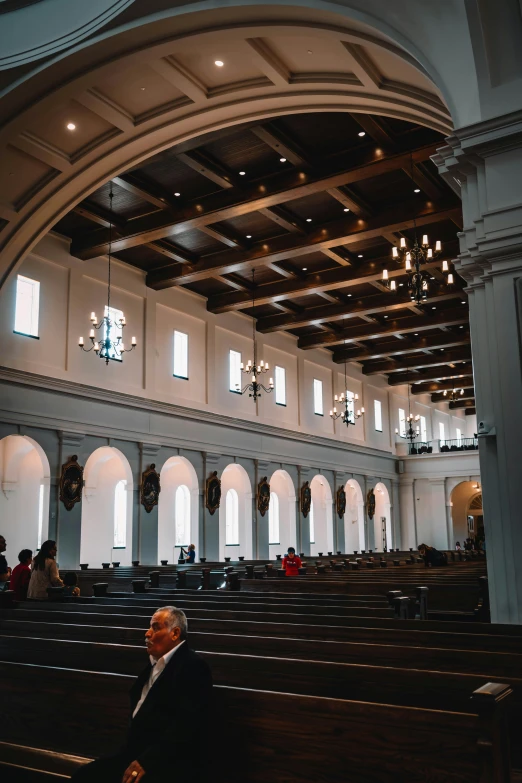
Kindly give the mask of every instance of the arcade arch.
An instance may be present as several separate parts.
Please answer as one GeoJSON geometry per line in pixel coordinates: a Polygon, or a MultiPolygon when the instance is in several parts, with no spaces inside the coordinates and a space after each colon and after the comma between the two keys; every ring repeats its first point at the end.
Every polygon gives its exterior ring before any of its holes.
{"type": "Polygon", "coordinates": [[[284,555],[290,545],[296,547],[296,498],[294,484],[289,474],[284,469],[278,469],[272,475],[270,479],[271,498],[268,514],[269,538],[269,558],[273,560],[278,553],[284,555]],[[276,529],[278,534],[277,540],[275,537],[276,529]]]}
{"type": "Polygon", "coordinates": [[[375,505],[374,526],[374,551],[383,551],[386,547],[389,551],[394,545],[392,537],[391,514],[391,504],[388,489],[384,483],[378,482],[375,487],[374,493],[376,501],[375,505]]]}
{"type": "Polygon", "coordinates": [[[310,485],[311,489],[310,534],[310,554],[315,555],[321,552],[326,553],[334,550],[333,539],[333,506],[332,493],[330,485],[326,478],[322,475],[318,473],[312,480],[310,485]]]}
{"type": "Polygon", "coordinates": [[[173,456],[165,462],[160,472],[161,489],[158,506],[158,562],[165,560],[171,562],[177,562],[180,551],[177,547],[181,545],[185,548],[191,543],[195,544],[197,556],[199,551],[199,486],[196,471],[189,460],[181,456],[173,456]]]}
{"type": "Polygon", "coordinates": [[[236,463],[232,463],[225,468],[221,476],[221,502],[219,512],[219,556],[221,561],[226,556],[236,561],[239,555],[251,560],[253,551],[252,532],[252,490],[250,480],[246,471],[242,466],[236,463]]]}
{"type": "Polygon", "coordinates": [[[364,498],[362,490],[359,483],[354,479],[349,479],[345,486],[346,498],[346,511],[344,516],[345,536],[345,552],[361,551],[366,548],[365,540],[364,519],[364,498]]]}
{"type": "Polygon", "coordinates": [[[464,480],[457,484],[453,489],[450,496],[450,503],[453,526],[453,536],[455,540],[449,543],[453,547],[458,540],[462,546],[467,537],[476,538],[484,526],[482,506],[482,491],[478,480],[464,480]]]}
{"type": "Polygon", "coordinates": [[[6,537],[8,562],[13,567],[18,564],[17,555],[22,549],[27,548],[35,551],[48,536],[49,516],[50,467],[47,457],[39,444],[28,436],[10,435],[0,440],[0,478],[1,482],[0,505],[1,534],[6,537]]]}
{"type": "Polygon", "coordinates": [[[133,479],[130,464],[122,452],[113,447],[105,446],[96,449],[89,457],[84,468],[84,501],[82,505],[80,553],[80,561],[94,567],[99,567],[102,562],[120,561],[122,565],[130,565],[132,558],[133,479]]]}

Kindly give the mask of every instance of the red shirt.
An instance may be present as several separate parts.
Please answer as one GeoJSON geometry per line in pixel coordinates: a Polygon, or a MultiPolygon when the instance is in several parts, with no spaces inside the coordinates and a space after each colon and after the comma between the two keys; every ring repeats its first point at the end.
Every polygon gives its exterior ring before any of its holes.
{"type": "Polygon", "coordinates": [[[291,559],[287,556],[284,557],[283,562],[283,567],[286,571],[287,576],[298,576],[298,570],[302,565],[302,561],[297,555],[293,555],[295,556],[291,559]]]}
{"type": "Polygon", "coordinates": [[[9,589],[15,591],[15,600],[20,601],[27,599],[27,592],[29,583],[31,576],[31,571],[30,567],[24,564],[20,563],[13,570],[10,579],[9,589]]]}

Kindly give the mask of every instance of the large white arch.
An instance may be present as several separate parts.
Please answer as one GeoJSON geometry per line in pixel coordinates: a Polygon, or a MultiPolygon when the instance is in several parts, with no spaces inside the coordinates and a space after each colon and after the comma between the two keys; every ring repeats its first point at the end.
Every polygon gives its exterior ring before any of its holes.
{"type": "Polygon", "coordinates": [[[277,497],[279,509],[279,543],[271,543],[269,540],[269,557],[273,560],[278,553],[284,555],[290,545],[296,548],[296,497],[294,484],[288,472],[282,469],[277,469],[270,478],[271,498],[269,511],[265,518],[269,525],[270,514],[274,511],[273,496],[277,497]]]}
{"type": "Polygon", "coordinates": [[[167,559],[170,563],[177,562],[180,549],[175,549],[176,541],[176,494],[181,486],[187,487],[190,507],[189,515],[190,519],[189,540],[181,542],[184,546],[191,543],[195,544],[197,557],[199,550],[199,485],[196,472],[191,462],[183,456],[173,456],[164,463],[160,473],[161,490],[159,498],[158,511],[158,561],[167,559]]]}
{"type": "Polygon", "coordinates": [[[87,563],[92,567],[99,567],[102,562],[120,561],[122,565],[130,565],[132,558],[132,528],[133,494],[134,489],[132,472],[129,462],[123,453],[114,447],[104,446],[97,449],[89,456],[84,469],[84,499],[82,505],[80,554],[80,562],[87,563]],[[125,548],[114,548],[114,526],[116,514],[115,503],[118,483],[124,495],[125,539],[125,548]]]}
{"type": "Polygon", "coordinates": [[[10,435],[0,440],[0,534],[5,536],[7,543],[7,557],[9,565],[13,567],[18,564],[17,554],[23,549],[35,550],[48,538],[49,511],[50,467],[46,454],[38,443],[27,436],[10,435]]]}
{"type": "Polygon", "coordinates": [[[385,545],[389,551],[394,545],[392,537],[391,514],[391,504],[388,489],[384,483],[378,482],[375,487],[374,491],[376,501],[375,505],[374,526],[374,551],[383,551],[385,545]]]}
{"type": "Polygon", "coordinates": [[[310,541],[310,551],[311,555],[315,555],[322,551],[325,555],[328,551],[334,551],[333,538],[333,516],[332,491],[329,483],[323,475],[317,474],[312,480],[310,485],[313,510],[312,515],[315,538],[315,541],[310,541]]]}
{"type": "Polygon", "coordinates": [[[366,546],[365,541],[364,518],[364,498],[362,490],[357,480],[353,479],[349,479],[345,485],[346,499],[346,511],[344,516],[345,536],[345,552],[349,553],[355,551],[361,552],[366,546]]]}
{"type": "Polygon", "coordinates": [[[468,529],[468,518],[469,507],[474,498],[482,493],[478,480],[474,480],[470,478],[469,480],[462,480],[453,488],[450,497],[451,514],[453,525],[453,536],[455,540],[451,542],[449,546],[454,547],[457,540],[463,546],[465,538],[473,537],[473,532],[468,529]]]}
{"type": "Polygon", "coordinates": [[[247,559],[251,559],[253,551],[252,530],[252,487],[246,470],[240,465],[236,463],[232,463],[225,468],[221,476],[221,500],[219,512],[219,556],[222,561],[225,556],[235,560],[239,556],[243,556],[247,559]],[[238,545],[226,545],[227,494],[229,490],[236,491],[238,500],[238,545]]]}

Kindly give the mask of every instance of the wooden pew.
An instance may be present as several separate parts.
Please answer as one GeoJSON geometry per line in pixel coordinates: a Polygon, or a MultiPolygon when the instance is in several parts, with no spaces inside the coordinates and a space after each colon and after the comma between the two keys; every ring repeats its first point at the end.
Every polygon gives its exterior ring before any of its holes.
{"type": "MultiPolygon", "coordinates": [[[[286,783],[396,783],[406,778],[413,783],[510,783],[510,764],[506,744],[505,712],[511,696],[510,687],[499,684],[487,684],[470,695],[474,714],[396,706],[221,686],[215,687],[213,747],[208,749],[213,762],[212,780],[216,783],[244,783],[246,769],[249,783],[266,783],[267,779],[278,779],[283,768],[286,783]],[[481,753],[475,751],[480,741],[481,753]]],[[[126,675],[89,672],[2,662],[0,666],[1,690],[12,706],[12,719],[5,725],[4,742],[24,744],[30,736],[32,745],[64,753],[97,756],[111,751],[120,743],[127,718],[127,693],[133,679],[126,675]],[[27,691],[38,692],[40,698],[27,710],[27,691]]]]}

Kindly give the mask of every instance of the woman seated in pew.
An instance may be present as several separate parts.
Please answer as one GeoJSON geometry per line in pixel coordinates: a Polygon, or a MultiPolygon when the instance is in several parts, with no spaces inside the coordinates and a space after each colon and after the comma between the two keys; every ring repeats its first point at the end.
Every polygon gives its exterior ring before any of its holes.
{"type": "Polygon", "coordinates": [[[286,576],[296,576],[299,574],[299,570],[302,566],[302,562],[299,556],[295,555],[295,549],[292,547],[288,547],[287,554],[284,558],[282,567],[286,572],[286,576]]]}
{"type": "Polygon", "coordinates": [[[444,553],[437,550],[433,547],[427,546],[426,544],[422,544],[417,547],[420,554],[424,561],[426,567],[438,567],[447,565],[447,555],[444,553]]]}
{"type": "Polygon", "coordinates": [[[27,597],[27,593],[31,575],[32,551],[28,549],[23,549],[18,556],[19,564],[13,570],[10,581],[10,590],[14,591],[16,601],[24,601],[27,597]]]}
{"type": "Polygon", "coordinates": [[[64,584],[60,577],[58,568],[55,560],[57,552],[56,542],[52,540],[48,540],[43,543],[39,552],[35,557],[33,561],[32,572],[27,595],[28,599],[37,600],[47,600],[48,596],[47,591],[47,587],[63,587],[64,584]]]}
{"type": "Polygon", "coordinates": [[[78,578],[76,573],[72,572],[68,572],[64,575],[63,582],[64,582],[63,595],[66,597],[76,597],[80,596],[80,589],[78,586],[78,578]]]}
{"type": "Polygon", "coordinates": [[[187,550],[181,550],[187,555],[185,559],[185,563],[192,564],[195,562],[195,546],[194,544],[190,544],[187,550]]]}

